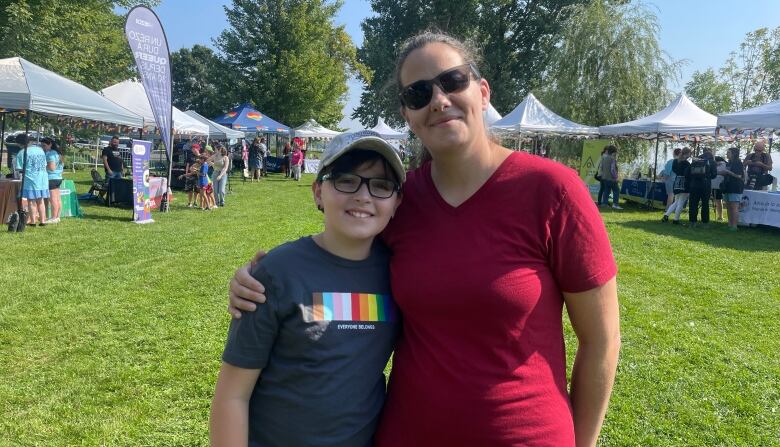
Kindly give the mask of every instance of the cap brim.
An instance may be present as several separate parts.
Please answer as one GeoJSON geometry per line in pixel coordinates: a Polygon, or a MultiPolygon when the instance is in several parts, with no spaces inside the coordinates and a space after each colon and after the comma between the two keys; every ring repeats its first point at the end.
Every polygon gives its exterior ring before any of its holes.
{"type": "Polygon", "coordinates": [[[406,172],[398,153],[386,140],[378,137],[367,136],[358,139],[341,149],[330,157],[326,162],[321,163],[320,170],[321,171],[349,151],[358,149],[369,150],[376,152],[383,156],[388,162],[402,185],[406,178],[406,172]]]}

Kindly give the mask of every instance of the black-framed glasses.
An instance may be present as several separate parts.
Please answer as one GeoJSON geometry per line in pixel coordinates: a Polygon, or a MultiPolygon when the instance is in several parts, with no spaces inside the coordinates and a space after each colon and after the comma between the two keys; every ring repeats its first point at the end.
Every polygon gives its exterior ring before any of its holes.
{"type": "Polygon", "coordinates": [[[356,192],[361,188],[363,184],[367,185],[369,194],[373,197],[381,199],[386,199],[391,197],[395,192],[400,191],[400,185],[391,179],[383,178],[368,178],[355,174],[344,173],[336,175],[331,174],[327,174],[322,177],[323,181],[327,180],[331,181],[335,189],[340,192],[351,194],[356,192]]]}
{"type": "Polygon", "coordinates": [[[401,89],[399,96],[402,105],[413,110],[421,109],[429,104],[433,95],[433,86],[436,85],[446,94],[454,93],[462,91],[467,88],[471,80],[472,74],[477,81],[481,77],[475,66],[469,63],[449,69],[441,73],[434,78],[429,80],[419,80],[401,89]]]}

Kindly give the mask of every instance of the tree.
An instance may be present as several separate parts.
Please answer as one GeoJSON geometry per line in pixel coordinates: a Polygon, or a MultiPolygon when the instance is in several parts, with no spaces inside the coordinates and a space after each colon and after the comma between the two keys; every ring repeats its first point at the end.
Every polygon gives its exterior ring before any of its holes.
{"type": "Polygon", "coordinates": [[[713,69],[710,68],[702,72],[697,71],[693,73],[692,78],[685,86],[685,91],[694,103],[704,110],[712,114],[716,115],[732,111],[732,101],[733,95],[731,85],[719,79],[713,69]]]}
{"type": "Polygon", "coordinates": [[[20,56],[32,62],[94,89],[99,89],[132,76],[134,63],[124,35],[124,18],[112,12],[114,7],[128,7],[140,3],[155,5],[157,0],[140,1],[126,0],[117,1],[99,0],[0,0],[0,58],[20,56]]]}
{"type": "Polygon", "coordinates": [[[216,117],[235,104],[238,99],[234,94],[231,72],[226,66],[225,62],[214,53],[210,48],[200,45],[195,45],[190,49],[184,48],[171,54],[172,82],[172,96],[174,106],[184,110],[192,109],[209,118],[216,117]]]}
{"type": "Polygon", "coordinates": [[[625,4],[603,0],[593,0],[590,4],[571,6],[571,15],[564,27],[561,43],[553,55],[549,70],[545,73],[543,85],[539,96],[548,107],[565,117],[581,123],[597,126],[635,119],[658,110],[672,98],[667,85],[679,77],[679,62],[673,62],[660,48],[658,40],[659,28],[655,14],[640,3],[625,4]]]}
{"type": "Polygon", "coordinates": [[[374,79],[360,79],[365,84],[360,105],[352,115],[366,126],[374,124],[378,116],[383,116],[392,124],[401,124],[394,77],[395,60],[400,45],[408,38],[426,29],[440,30],[461,39],[470,41],[483,56],[483,62],[480,66],[483,76],[491,83],[493,104],[497,109],[506,113],[537,83],[548,62],[548,55],[558,38],[558,34],[566,12],[562,7],[585,0],[546,0],[526,1],[504,0],[465,0],[457,2],[441,0],[411,0],[400,2],[396,0],[372,0],[371,5],[376,15],[363,21],[364,43],[358,52],[359,60],[372,70],[374,79]]]}
{"type": "Polygon", "coordinates": [[[323,0],[233,0],[232,7],[225,8],[230,28],[224,31],[216,42],[236,80],[235,90],[238,97],[250,100],[263,112],[291,125],[297,125],[309,118],[315,118],[325,126],[335,126],[343,117],[342,111],[347,91],[347,79],[352,75],[359,75],[370,79],[370,73],[357,59],[355,47],[343,26],[334,26],[333,21],[342,4],[340,0],[329,3],[323,0]]]}
{"type": "Polygon", "coordinates": [[[780,32],[780,27],[770,31],[766,28],[761,28],[747,34],[738,51],[732,52],[724,65],[719,72],[722,81],[730,85],[732,97],[731,102],[734,110],[740,110],[760,105],[780,97],[780,32]]]}

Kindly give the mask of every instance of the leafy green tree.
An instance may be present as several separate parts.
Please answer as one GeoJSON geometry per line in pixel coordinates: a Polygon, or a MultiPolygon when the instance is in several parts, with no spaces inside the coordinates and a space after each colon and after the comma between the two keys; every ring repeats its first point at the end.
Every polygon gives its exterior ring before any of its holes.
{"type": "Polygon", "coordinates": [[[666,104],[672,97],[666,85],[679,78],[679,62],[674,62],[661,50],[658,40],[659,26],[655,14],[641,3],[624,4],[605,0],[593,0],[590,4],[571,6],[572,14],[563,28],[562,41],[554,54],[540,90],[540,99],[550,108],[568,119],[596,126],[632,120],[656,111],[666,104]]]}
{"type": "Polygon", "coordinates": [[[722,81],[729,84],[732,96],[731,100],[734,110],[740,110],[760,105],[774,99],[780,98],[780,46],[780,27],[770,30],[763,27],[748,33],[737,51],[731,52],[725,64],[719,72],[722,81]]]}
{"type": "Polygon", "coordinates": [[[127,7],[142,3],[152,6],[159,3],[155,0],[143,1],[122,0],[118,1],[98,0],[0,0],[0,58],[19,56],[94,89],[99,89],[132,76],[134,63],[124,35],[124,18],[114,13],[113,7],[127,7]]]}
{"type": "Polygon", "coordinates": [[[482,55],[481,73],[491,84],[493,105],[504,114],[513,108],[539,79],[548,62],[548,55],[557,41],[566,10],[562,7],[584,0],[547,0],[527,1],[505,0],[465,0],[457,2],[446,0],[409,0],[401,2],[394,0],[371,0],[372,9],[377,14],[363,21],[364,43],[358,52],[359,59],[373,71],[373,79],[361,79],[364,87],[360,105],[353,114],[353,118],[359,119],[364,125],[373,125],[378,115],[382,115],[392,124],[400,124],[397,95],[393,78],[397,52],[404,40],[421,31],[428,29],[441,30],[461,39],[470,41],[482,55]]]}
{"type": "Polygon", "coordinates": [[[226,63],[208,47],[201,45],[196,45],[191,48],[184,48],[171,54],[172,82],[172,96],[174,105],[182,110],[192,109],[209,118],[216,117],[234,105],[238,100],[234,95],[232,71],[228,68],[226,63]]]}
{"type": "Polygon", "coordinates": [[[289,125],[297,125],[312,117],[327,126],[335,126],[343,117],[342,111],[346,98],[348,77],[354,75],[370,78],[370,72],[357,60],[356,49],[343,26],[335,26],[333,21],[342,4],[340,0],[329,2],[321,0],[233,0],[232,6],[225,8],[230,27],[223,32],[216,42],[235,78],[236,97],[252,101],[258,109],[289,125]]]}
{"type": "Polygon", "coordinates": [[[732,99],[733,95],[731,85],[719,79],[713,69],[710,68],[702,72],[697,71],[693,73],[692,78],[685,86],[685,91],[694,103],[704,110],[715,115],[732,111],[732,99]]]}

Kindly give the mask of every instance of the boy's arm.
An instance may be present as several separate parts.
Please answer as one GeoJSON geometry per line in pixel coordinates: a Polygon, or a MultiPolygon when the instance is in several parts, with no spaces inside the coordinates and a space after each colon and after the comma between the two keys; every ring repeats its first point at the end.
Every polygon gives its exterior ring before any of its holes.
{"type": "Polygon", "coordinates": [[[210,444],[215,447],[222,446],[247,446],[249,429],[248,414],[249,401],[254,387],[261,372],[261,369],[246,369],[233,366],[223,361],[216,384],[215,394],[212,404],[210,422],[210,444]]]}

